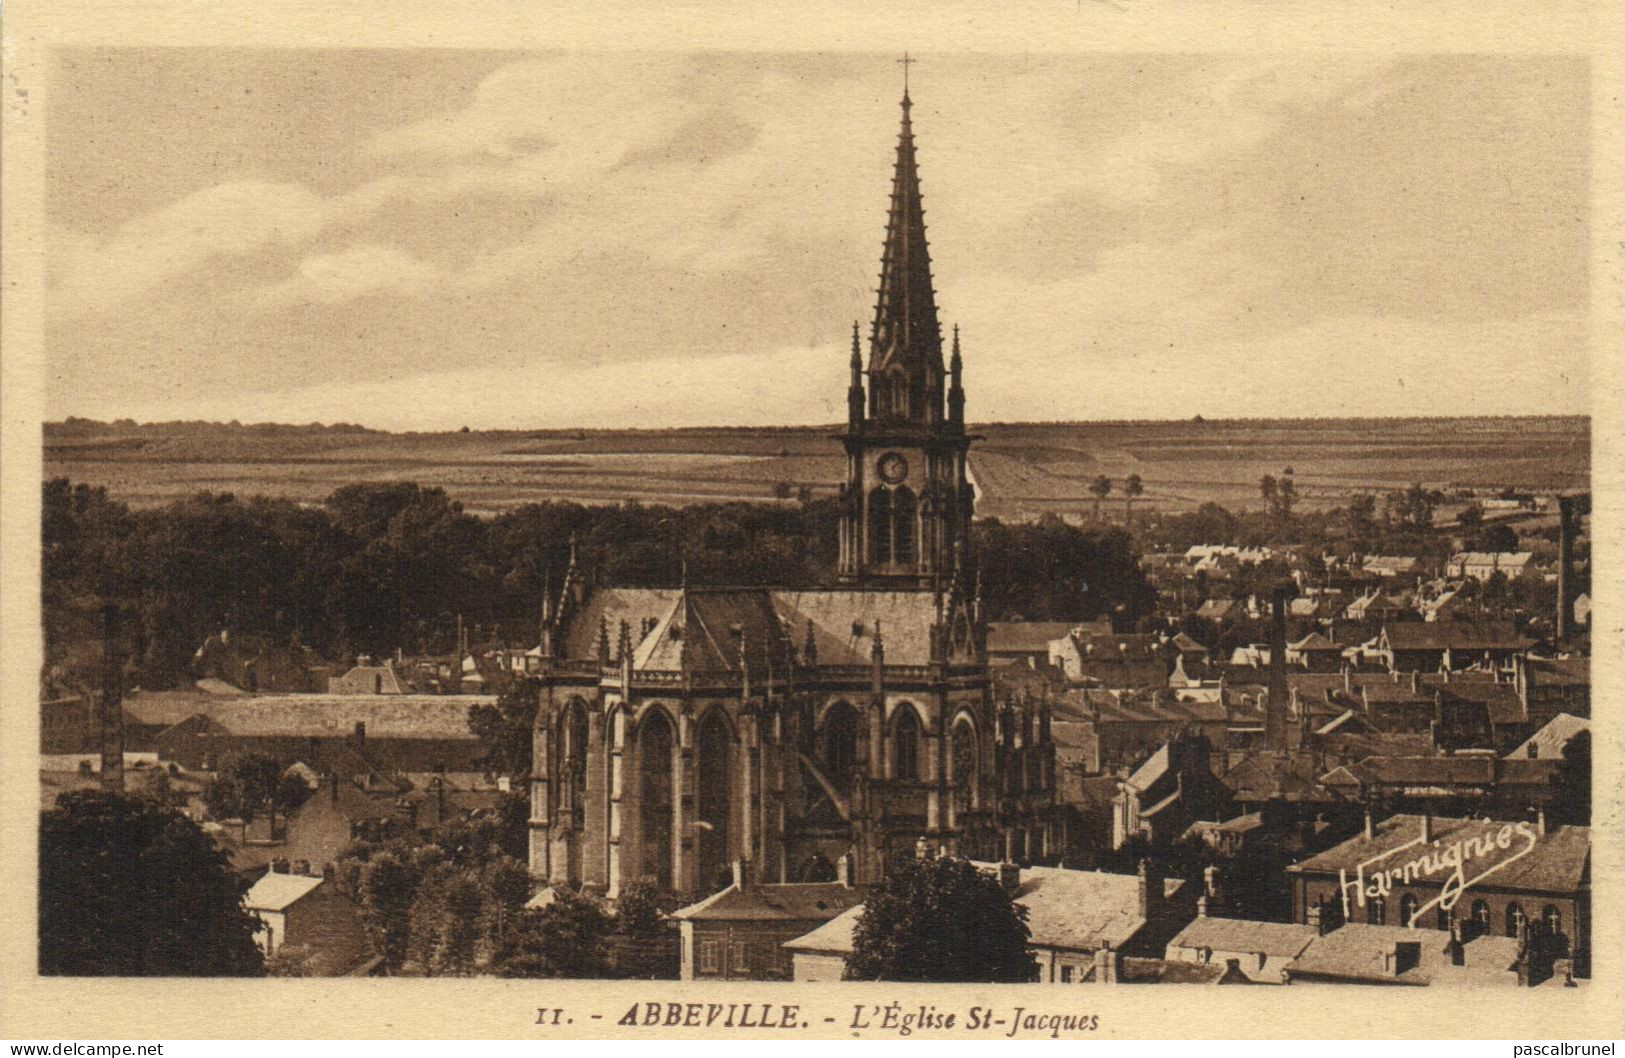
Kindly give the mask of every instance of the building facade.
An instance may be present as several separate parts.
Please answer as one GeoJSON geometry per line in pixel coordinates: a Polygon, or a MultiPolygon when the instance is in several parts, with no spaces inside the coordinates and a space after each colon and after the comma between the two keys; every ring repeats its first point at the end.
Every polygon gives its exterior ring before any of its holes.
{"type": "Polygon", "coordinates": [[[989,674],[986,626],[974,580],[969,530],[975,498],[966,473],[965,397],[957,331],[947,366],[932,284],[908,99],[905,94],[878,299],[865,368],[854,327],[846,432],[839,439],[847,454],[836,585],[823,590],[594,588],[572,563],[559,597],[546,599],[535,676],[540,686],[531,784],[530,867],[547,883],[589,887],[613,899],[625,883],[644,877],[681,896],[698,897],[727,885],[732,861],[747,860],[764,883],[834,881],[836,862],[850,854],[853,883],[876,882],[890,858],[915,855],[920,842],[970,856],[1040,860],[1051,854],[1054,770],[1047,703],[996,703],[989,674]]]}

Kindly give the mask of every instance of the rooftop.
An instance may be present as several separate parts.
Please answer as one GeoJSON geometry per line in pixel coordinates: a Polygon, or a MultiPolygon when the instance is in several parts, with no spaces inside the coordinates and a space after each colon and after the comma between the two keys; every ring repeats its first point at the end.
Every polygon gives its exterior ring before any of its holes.
{"type": "Polygon", "coordinates": [[[1351,923],[1312,939],[1304,951],[1286,969],[1290,977],[1301,975],[1363,983],[1412,985],[1441,984],[1517,984],[1513,966],[1518,956],[1518,939],[1485,935],[1466,942],[1464,966],[1453,966],[1446,950],[1450,935],[1442,931],[1351,923]],[[1397,974],[1392,959],[1396,943],[1419,943],[1419,962],[1397,974]]]}
{"type": "MultiPolygon", "coordinates": [[[[1542,892],[1571,892],[1589,884],[1590,827],[1568,826],[1548,830],[1544,836],[1537,836],[1532,823],[1510,823],[1498,820],[1433,817],[1432,828],[1433,841],[1443,849],[1472,838],[1487,839],[1495,848],[1470,862],[1482,885],[1503,890],[1526,890],[1542,892]],[[1513,827],[1509,846],[1501,847],[1497,839],[1502,828],[1513,827]]],[[[1425,820],[1420,815],[1398,814],[1378,823],[1373,839],[1361,833],[1336,846],[1289,867],[1288,871],[1327,873],[1363,869],[1369,872],[1392,856],[1391,866],[1404,864],[1423,854],[1404,855],[1420,845],[1425,820]]]]}
{"type": "Polygon", "coordinates": [[[743,890],[735,884],[702,900],[673,912],[670,917],[680,921],[825,921],[862,903],[863,891],[838,883],[795,883],[755,885],[743,890]]]}
{"type": "Polygon", "coordinates": [[[1206,916],[1196,918],[1169,942],[1168,948],[1207,949],[1217,952],[1261,953],[1274,957],[1296,958],[1319,934],[1318,928],[1302,924],[1269,922],[1206,916]]]}
{"type": "Polygon", "coordinates": [[[254,911],[282,911],[306,896],[324,883],[324,878],[270,871],[260,878],[248,891],[243,899],[244,908],[254,911]]]}

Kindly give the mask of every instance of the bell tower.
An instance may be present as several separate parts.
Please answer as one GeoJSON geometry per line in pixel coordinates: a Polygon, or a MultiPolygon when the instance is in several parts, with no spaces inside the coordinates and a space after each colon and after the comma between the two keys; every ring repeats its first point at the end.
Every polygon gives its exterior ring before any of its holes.
{"type": "Polygon", "coordinates": [[[956,562],[967,560],[974,493],[967,476],[967,454],[973,439],[964,429],[964,397],[958,327],[954,331],[950,363],[945,367],[922,205],[905,65],[902,117],[874,318],[868,337],[869,357],[864,367],[859,326],[854,322],[848,395],[849,423],[842,440],[847,456],[838,576],[842,583],[919,588],[945,582],[953,573],[956,562]]]}

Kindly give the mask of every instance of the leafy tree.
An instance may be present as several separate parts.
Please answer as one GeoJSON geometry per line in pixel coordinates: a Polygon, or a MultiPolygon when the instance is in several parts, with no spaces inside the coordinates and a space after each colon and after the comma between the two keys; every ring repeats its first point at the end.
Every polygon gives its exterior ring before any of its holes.
{"type": "Polygon", "coordinates": [[[965,859],[900,859],[888,870],[884,883],[870,893],[854,931],[853,948],[846,961],[844,979],[919,982],[1022,982],[1035,980],[1039,969],[1030,949],[1026,907],[1014,903],[997,878],[984,873],[965,859]]]}
{"type": "Polygon", "coordinates": [[[387,850],[372,856],[347,873],[355,877],[354,896],[362,914],[362,920],[375,949],[382,957],[386,972],[398,973],[404,965],[410,952],[412,936],[412,910],[425,875],[439,860],[439,849],[434,849],[435,855],[415,855],[387,850]]]}
{"type": "Polygon", "coordinates": [[[141,799],[102,791],[78,791],[60,794],[55,808],[42,813],[40,822],[39,947],[40,972],[49,975],[179,976],[261,976],[264,961],[253,937],[260,924],[241,904],[246,884],[230,870],[226,855],[186,816],[141,799]]]}
{"type": "Polygon", "coordinates": [[[613,930],[613,921],[597,904],[562,887],[554,888],[552,902],[543,908],[526,910],[504,940],[494,960],[495,973],[504,977],[578,978],[604,977],[609,975],[604,939],[613,930]]]}
{"type": "Polygon", "coordinates": [[[1128,476],[1124,483],[1125,503],[1125,524],[1132,522],[1132,508],[1134,500],[1145,493],[1142,477],[1137,472],[1128,476]]]}
{"type": "Polygon", "coordinates": [[[532,679],[518,681],[500,697],[496,705],[474,705],[470,707],[468,717],[469,730],[485,745],[489,766],[498,773],[527,780],[532,770],[533,744],[533,731],[538,705],[537,684],[532,679]]]}
{"type": "Polygon", "coordinates": [[[273,824],[277,812],[290,813],[302,805],[310,794],[310,787],[296,775],[285,775],[286,769],[277,759],[264,754],[253,753],[229,759],[204,791],[204,802],[215,819],[237,818],[249,823],[264,810],[270,812],[273,824]]]}
{"type": "Polygon", "coordinates": [[[1097,522],[1101,517],[1101,509],[1103,501],[1112,492],[1112,482],[1108,477],[1101,475],[1093,479],[1088,487],[1088,491],[1095,496],[1095,504],[1094,515],[1097,522]]]}
{"type": "Polygon", "coordinates": [[[1278,482],[1274,475],[1265,473],[1261,478],[1259,484],[1259,491],[1265,503],[1265,510],[1273,510],[1278,492],[1278,482]]]}
{"type": "Polygon", "coordinates": [[[1591,821],[1592,757],[1591,735],[1589,730],[1581,730],[1572,737],[1562,751],[1562,761],[1557,784],[1558,794],[1552,806],[1558,821],[1572,825],[1589,826],[1591,821]]]}
{"type": "Polygon", "coordinates": [[[621,933],[636,936],[649,936],[662,932],[666,925],[663,915],[668,908],[663,906],[660,887],[654,877],[644,877],[622,887],[617,906],[617,919],[621,933]]]}
{"type": "Polygon", "coordinates": [[[1482,528],[1471,541],[1472,550],[1493,553],[1503,553],[1517,551],[1520,545],[1518,534],[1513,528],[1504,524],[1494,524],[1482,528]]]}
{"type": "Polygon", "coordinates": [[[1457,514],[1457,523],[1461,528],[1470,530],[1480,527],[1484,521],[1484,508],[1479,504],[1475,502],[1467,505],[1457,514]]]}

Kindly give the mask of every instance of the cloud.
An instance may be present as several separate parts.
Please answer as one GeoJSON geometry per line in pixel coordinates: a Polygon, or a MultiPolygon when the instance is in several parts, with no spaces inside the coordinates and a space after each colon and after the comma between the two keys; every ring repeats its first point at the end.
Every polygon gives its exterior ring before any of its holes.
{"type": "Polygon", "coordinates": [[[375,245],[357,245],[335,252],[309,255],[300,262],[297,276],[280,283],[261,294],[256,307],[258,311],[268,311],[275,306],[308,301],[328,305],[336,305],[368,294],[385,294],[406,297],[417,297],[428,293],[443,277],[438,269],[394,247],[375,245]]]}

